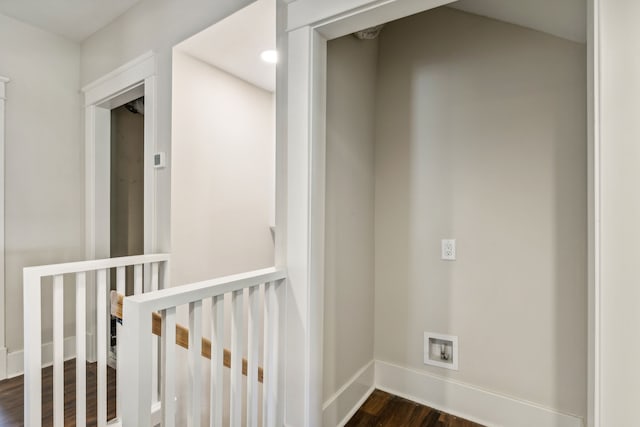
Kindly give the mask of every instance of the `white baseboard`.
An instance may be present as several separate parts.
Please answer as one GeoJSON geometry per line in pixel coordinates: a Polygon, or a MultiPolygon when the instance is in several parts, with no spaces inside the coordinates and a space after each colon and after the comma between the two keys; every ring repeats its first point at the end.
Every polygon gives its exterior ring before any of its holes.
{"type": "Polygon", "coordinates": [[[7,377],[7,348],[5,347],[1,347],[0,350],[0,380],[6,379],[7,377]]]}
{"type": "MultiPolygon", "coordinates": [[[[6,361],[6,367],[7,377],[10,378],[24,374],[24,350],[21,350],[8,353],[6,361]]],[[[75,336],[64,338],[64,360],[68,360],[74,358],[76,354],[75,343],[75,336]]],[[[42,366],[45,367],[53,364],[53,342],[42,344],[42,366]]]]}
{"type": "Polygon", "coordinates": [[[375,369],[373,360],[362,368],[345,384],[332,396],[323,404],[323,426],[326,427],[344,426],[374,390],[374,383],[375,369]]]}
{"type": "Polygon", "coordinates": [[[501,395],[474,387],[470,385],[380,361],[375,361],[375,370],[376,388],[475,422],[489,426],[518,427],[584,427],[583,420],[576,416],[565,414],[528,402],[501,395]]]}

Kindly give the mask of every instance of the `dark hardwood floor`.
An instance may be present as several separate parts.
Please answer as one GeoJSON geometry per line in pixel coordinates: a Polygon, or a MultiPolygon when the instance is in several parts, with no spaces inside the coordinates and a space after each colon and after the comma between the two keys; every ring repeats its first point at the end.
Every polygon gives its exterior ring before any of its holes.
{"type": "MultiPolygon", "coordinates": [[[[0,382],[0,426],[23,426],[23,400],[24,396],[23,377],[20,376],[0,382]]],[[[65,426],[75,426],[75,359],[65,362],[64,376],[65,380],[65,426]]],[[[51,426],[53,422],[53,372],[51,367],[43,369],[42,380],[42,397],[43,403],[42,414],[43,426],[51,426]]],[[[97,391],[96,364],[87,363],[87,426],[96,426],[96,413],[97,409],[96,400],[97,391]]],[[[108,396],[108,419],[114,418],[116,409],[115,403],[116,379],[115,370],[108,368],[107,392],[108,396]]]]}
{"type": "Polygon", "coordinates": [[[484,427],[479,424],[444,413],[439,411],[376,389],[372,394],[346,425],[346,427],[371,427],[375,426],[396,427],[484,427]]]}
{"type": "MultiPolygon", "coordinates": [[[[346,427],[372,427],[376,426],[393,427],[484,427],[476,423],[450,415],[376,389],[347,424],[346,427]]],[[[0,427],[23,426],[23,377],[20,376],[0,382],[0,427]]],[[[75,426],[75,360],[65,361],[65,426],[75,426]]],[[[87,426],[96,426],[96,364],[87,363],[87,426]]],[[[51,367],[43,369],[43,407],[42,411],[43,426],[51,426],[53,417],[52,394],[53,373],[51,367]]],[[[108,368],[108,419],[114,418],[116,409],[115,402],[116,380],[115,370],[108,368]]]]}

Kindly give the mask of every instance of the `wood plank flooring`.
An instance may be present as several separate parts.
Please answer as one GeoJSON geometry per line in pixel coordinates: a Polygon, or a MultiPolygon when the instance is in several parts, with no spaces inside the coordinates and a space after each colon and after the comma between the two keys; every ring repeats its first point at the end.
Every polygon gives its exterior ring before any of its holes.
{"type": "Polygon", "coordinates": [[[346,427],[371,427],[375,426],[394,427],[484,427],[479,424],[453,416],[385,392],[376,389],[346,425],[346,427]]]}
{"type": "MultiPolygon", "coordinates": [[[[5,427],[23,426],[23,401],[24,397],[23,376],[10,379],[0,382],[0,426],[5,427]]],[[[75,359],[65,362],[64,376],[65,380],[65,426],[75,426],[75,359]]],[[[43,403],[42,414],[43,426],[51,426],[53,422],[53,372],[51,367],[43,369],[42,380],[42,397],[43,403]]],[[[96,364],[87,363],[87,426],[96,426],[96,414],[97,408],[96,401],[97,389],[96,364]]],[[[107,419],[115,418],[116,408],[116,379],[115,370],[108,368],[107,392],[108,398],[107,419]]]]}
{"type": "MultiPolygon", "coordinates": [[[[376,389],[347,424],[346,427],[372,427],[376,426],[391,427],[483,427],[480,425],[433,409],[376,389]]],[[[23,377],[21,376],[0,382],[0,427],[12,427],[23,426],[23,377]]],[[[75,360],[65,361],[65,426],[75,426],[75,360]]],[[[96,364],[87,363],[87,425],[96,426],[96,364]]],[[[43,426],[51,426],[53,416],[52,393],[53,375],[51,367],[43,369],[43,389],[43,426]]],[[[108,420],[115,417],[116,407],[115,403],[116,381],[115,370],[108,368],[108,420]]]]}

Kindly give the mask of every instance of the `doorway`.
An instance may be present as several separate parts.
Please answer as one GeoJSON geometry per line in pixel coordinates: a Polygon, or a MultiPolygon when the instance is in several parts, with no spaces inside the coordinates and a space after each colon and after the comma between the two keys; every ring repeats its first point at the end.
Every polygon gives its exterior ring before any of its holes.
{"type": "MultiPolygon", "coordinates": [[[[110,258],[144,254],[144,98],[143,96],[111,110],[110,143],[110,193],[109,197],[110,217],[110,258]]],[[[117,358],[117,339],[118,331],[116,318],[111,318],[110,327],[110,350],[109,359],[115,368],[117,358]]],[[[134,269],[132,265],[125,268],[124,293],[128,295],[134,294],[134,269]]],[[[116,290],[117,286],[116,272],[113,268],[110,272],[110,290],[116,290]]]]}
{"type": "MultiPolygon", "coordinates": [[[[153,160],[156,155],[156,141],[155,120],[157,111],[156,84],[156,58],[152,51],[131,61],[83,88],[85,99],[85,160],[86,186],[85,191],[86,259],[97,259],[134,254],[150,253],[154,251],[156,208],[156,173],[163,165],[154,166],[153,160]],[[116,159],[122,149],[112,145],[112,134],[118,134],[119,122],[136,122],[135,131],[137,143],[126,148],[122,155],[137,166],[130,172],[120,176],[126,184],[122,189],[112,188],[112,178],[119,174],[111,169],[119,162],[112,162],[112,158],[116,159]],[[112,227],[115,235],[112,248],[112,227]]],[[[95,317],[96,295],[91,293],[87,299],[89,336],[88,360],[96,360],[96,321],[95,317]]],[[[144,289],[148,288],[148,280],[144,281],[144,289]]],[[[94,292],[91,286],[87,292],[94,292]]]]}
{"type": "MultiPolygon", "coordinates": [[[[144,254],[144,101],[144,97],[141,97],[111,110],[110,214],[110,257],[118,257],[144,254]]],[[[127,279],[127,293],[132,282],[133,274],[133,269],[129,268],[126,275],[127,279]]]]}
{"type": "MultiPolygon", "coordinates": [[[[287,264],[289,273],[288,306],[298,308],[297,301],[310,301],[309,305],[301,310],[300,321],[306,321],[310,331],[304,336],[293,331],[289,332],[286,355],[303,353],[307,355],[304,362],[297,366],[293,356],[285,361],[287,365],[287,396],[293,396],[287,403],[287,407],[304,407],[305,411],[287,411],[287,423],[304,422],[322,417],[323,404],[322,387],[315,384],[322,384],[322,343],[325,291],[325,229],[326,137],[330,130],[326,128],[327,41],[450,2],[442,1],[398,2],[378,3],[361,1],[351,9],[338,11],[331,9],[304,10],[308,15],[302,13],[303,8],[295,4],[289,6],[288,37],[289,82],[287,103],[288,115],[288,141],[296,141],[287,147],[288,183],[302,183],[298,186],[290,185],[288,195],[287,264]],[[303,381],[293,377],[300,374],[297,368],[307,364],[303,381]]],[[[420,363],[420,344],[422,336],[411,336],[415,338],[411,345],[418,342],[416,364],[420,363]]],[[[587,120],[586,133],[591,136],[593,121],[587,120]]],[[[431,245],[426,250],[435,249],[436,255],[440,245],[431,245]]],[[[453,112],[459,104],[446,104],[453,112]]],[[[406,126],[407,133],[415,130],[417,126],[406,126]]],[[[402,120],[416,117],[397,114],[402,120]]],[[[593,265],[593,257],[587,260],[589,270],[593,265]]],[[[375,103],[376,106],[395,106],[395,104],[375,103]]],[[[416,80],[404,79],[403,83],[413,84],[416,80]]],[[[593,70],[589,59],[587,74],[593,70]]],[[[288,322],[299,321],[288,316],[288,322]]],[[[586,43],[587,50],[591,52],[591,45],[586,43]]],[[[395,284],[396,276],[388,281],[395,284]]],[[[587,108],[593,99],[588,97],[587,108]]],[[[424,301],[416,298],[408,301],[424,301]]],[[[354,380],[357,387],[362,384],[354,380]]],[[[590,162],[584,169],[591,168],[590,162]]],[[[590,230],[593,224],[589,219],[590,230]]]]}

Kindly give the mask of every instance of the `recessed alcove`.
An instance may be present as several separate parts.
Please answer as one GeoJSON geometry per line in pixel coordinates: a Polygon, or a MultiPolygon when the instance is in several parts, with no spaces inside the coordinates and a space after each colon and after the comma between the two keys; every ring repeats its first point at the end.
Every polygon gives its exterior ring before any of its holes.
{"type": "Polygon", "coordinates": [[[587,414],[587,285],[588,279],[587,236],[587,86],[586,29],[574,28],[564,34],[470,13],[466,4],[442,7],[385,24],[376,39],[360,39],[351,34],[327,42],[326,192],[325,201],[323,393],[325,423],[340,422],[347,397],[376,386],[406,397],[413,392],[407,385],[422,378],[440,378],[428,391],[442,396],[448,384],[458,382],[550,409],[556,414],[587,414]],[[459,336],[459,362],[457,370],[425,365],[424,331],[459,336]],[[455,239],[459,256],[453,261],[441,260],[441,239],[455,239]],[[401,379],[386,382],[386,371],[401,379]]]}

